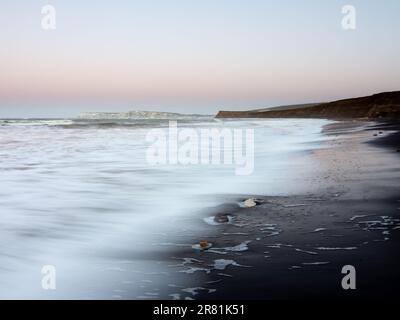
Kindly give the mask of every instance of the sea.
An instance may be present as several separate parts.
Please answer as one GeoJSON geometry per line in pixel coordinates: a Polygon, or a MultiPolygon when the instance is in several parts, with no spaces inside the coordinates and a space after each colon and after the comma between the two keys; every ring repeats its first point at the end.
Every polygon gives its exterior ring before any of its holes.
{"type": "MultiPolygon", "coordinates": [[[[0,119],[0,299],[145,299],[172,298],[163,295],[164,289],[176,286],[176,272],[172,272],[163,261],[173,246],[192,246],[188,241],[196,230],[189,225],[200,210],[219,205],[225,195],[241,197],[245,195],[289,195],[312,189],[308,178],[320,166],[312,156],[313,151],[326,146],[323,142],[329,139],[321,130],[332,121],[316,119],[194,119],[174,120],[179,132],[200,132],[208,130],[234,132],[251,132],[253,136],[252,171],[244,176],[236,174],[237,163],[199,162],[180,163],[166,160],[162,163],[149,163],[148,152],[155,142],[148,139],[149,133],[168,133],[172,121],[167,119],[108,120],[74,119],[0,119]]],[[[178,149],[181,144],[196,155],[196,149],[200,148],[198,138],[177,142],[178,149]]],[[[221,153],[233,146],[221,140],[219,147],[221,153]]],[[[241,145],[246,151],[246,141],[241,145]]]]}

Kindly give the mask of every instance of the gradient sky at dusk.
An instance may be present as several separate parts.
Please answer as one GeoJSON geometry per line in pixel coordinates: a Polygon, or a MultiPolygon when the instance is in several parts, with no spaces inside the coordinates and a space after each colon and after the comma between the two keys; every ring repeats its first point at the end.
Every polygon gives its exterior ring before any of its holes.
{"type": "Polygon", "coordinates": [[[220,109],[249,109],[274,105],[329,100],[370,94],[383,91],[400,90],[400,1],[396,0],[304,0],[275,0],[160,0],[68,1],[2,0],[0,6],[0,117],[55,117],[74,116],[84,111],[154,110],[193,113],[213,113],[220,109]],[[47,4],[54,5],[57,11],[57,30],[44,32],[41,27],[41,7],[47,4]],[[357,30],[346,31],[341,28],[341,7],[348,3],[357,8],[357,30]]]}

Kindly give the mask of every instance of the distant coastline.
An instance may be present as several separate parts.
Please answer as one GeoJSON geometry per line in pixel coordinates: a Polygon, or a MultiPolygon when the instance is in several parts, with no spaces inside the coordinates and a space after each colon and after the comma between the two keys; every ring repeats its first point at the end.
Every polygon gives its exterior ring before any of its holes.
{"type": "Polygon", "coordinates": [[[82,119],[101,120],[105,119],[107,120],[111,119],[122,120],[130,120],[151,119],[155,119],[160,120],[164,119],[177,120],[193,119],[194,118],[209,119],[213,118],[213,115],[193,114],[184,114],[167,112],[149,111],[129,111],[127,112],[88,112],[80,114],[76,119],[82,119]]]}
{"type": "Polygon", "coordinates": [[[392,92],[385,92],[363,97],[346,99],[325,103],[312,103],[305,105],[298,105],[281,107],[246,111],[219,111],[215,118],[316,118],[339,119],[376,119],[385,118],[400,119],[400,91],[394,91],[392,92]]]}

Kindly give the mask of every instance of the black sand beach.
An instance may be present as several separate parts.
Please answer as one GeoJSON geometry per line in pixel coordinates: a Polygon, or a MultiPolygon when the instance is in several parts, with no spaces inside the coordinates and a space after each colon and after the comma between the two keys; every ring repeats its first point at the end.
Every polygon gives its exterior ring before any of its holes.
{"type": "Polygon", "coordinates": [[[244,195],[240,197],[226,197],[226,205],[213,209],[194,219],[196,234],[192,240],[194,244],[204,239],[212,243],[212,248],[202,251],[182,247],[177,250],[174,259],[181,259],[184,263],[178,266],[178,271],[188,274],[186,278],[197,285],[192,288],[186,288],[169,297],[184,299],[256,299],[395,298],[400,295],[400,172],[398,123],[373,123],[346,121],[327,126],[324,131],[326,135],[335,138],[325,142],[324,148],[311,152],[320,161],[321,167],[311,179],[320,192],[308,192],[295,196],[272,197],[257,195],[244,195]],[[341,288],[342,268],[345,264],[355,266],[357,286],[356,290],[345,290],[341,288]],[[237,203],[251,197],[261,199],[259,205],[251,208],[241,208],[237,203]],[[229,214],[229,222],[216,225],[206,217],[229,214]]]}

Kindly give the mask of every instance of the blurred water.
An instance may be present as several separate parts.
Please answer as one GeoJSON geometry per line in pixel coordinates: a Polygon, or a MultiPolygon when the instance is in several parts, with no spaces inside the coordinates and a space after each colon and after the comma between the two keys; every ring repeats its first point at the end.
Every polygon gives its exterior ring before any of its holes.
{"type": "Polygon", "coordinates": [[[255,133],[255,170],[251,176],[235,176],[234,166],[206,165],[169,165],[149,166],[146,161],[146,151],[149,145],[144,138],[150,128],[167,128],[168,120],[103,121],[67,120],[29,120],[0,120],[0,298],[117,298],[122,296],[119,284],[124,283],[129,292],[129,298],[142,297],[144,289],[134,285],[143,280],[143,271],[159,288],[172,281],[157,261],[157,255],[165,249],[156,242],[157,235],[163,234],[168,242],[174,243],[180,230],[186,230],[183,217],[193,215],[197,209],[218,204],[220,194],[262,194],[275,195],[297,193],[304,189],[305,177],[310,175],[317,166],[307,152],[320,146],[319,142],[327,138],[321,135],[321,127],[330,122],[323,120],[242,120],[178,121],[178,127],[211,128],[253,128],[255,133]],[[42,265],[55,265],[57,269],[57,290],[51,292],[41,289],[42,265]]]}

